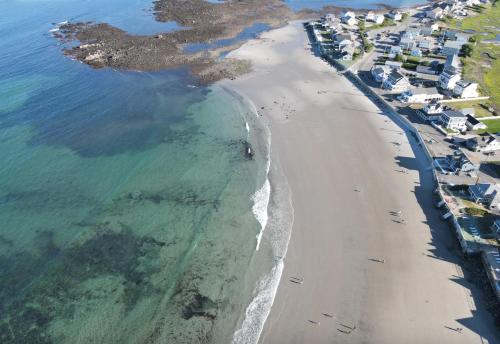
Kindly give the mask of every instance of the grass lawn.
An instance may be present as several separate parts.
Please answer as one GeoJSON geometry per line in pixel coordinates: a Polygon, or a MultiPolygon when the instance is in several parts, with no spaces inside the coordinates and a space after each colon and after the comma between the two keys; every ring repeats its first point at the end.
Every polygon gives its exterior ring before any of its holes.
{"type": "Polygon", "coordinates": [[[484,117],[489,117],[494,115],[486,109],[481,106],[480,104],[485,104],[489,105],[489,103],[484,101],[458,101],[456,102],[447,102],[446,105],[449,105],[454,108],[459,109],[472,108],[476,111],[475,112],[477,118],[484,117]]]}
{"type": "Polygon", "coordinates": [[[500,133],[500,119],[493,119],[489,120],[486,120],[480,121],[485,124],[486,124],[487,128],[486,130],[482,130],[482,132],[489,131],[487,132],[494,133],[500,133]]]}
{"type": "Polygon", "coordinates": [[[497,111],[500,111],[500,46],[482,42],[484,41],[496,38],[497,30],[500,26],[500,3],[496,2],[495,6],[489,6],[480,14],[474,15],[461,20],[451,20],[447,21],[448,27],[466,30],[474,30],[479,34],[475,35],[477,41],[472,56],[463,60],[465,65],[463,73],[465,79],[475,80],[480,84],[482,93],[491,97],[491,102],[497,111]]]}

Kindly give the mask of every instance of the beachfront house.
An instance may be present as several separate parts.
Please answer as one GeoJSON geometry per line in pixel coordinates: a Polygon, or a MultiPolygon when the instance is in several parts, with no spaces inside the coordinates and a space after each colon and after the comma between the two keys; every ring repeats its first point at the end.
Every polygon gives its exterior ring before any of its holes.
{"type": "Polygon", "coordinates": [[[439,25],[436,23],[430,23],[427,25],[423,26],[420,30],[420,34],[424,36],[431,36],[435,30],[436,31],[439,30],[439,25]]]}
{"type": "Polygon", "coordinates": [[[395,93],[400,93],[405,91],[410,88],[410,84],[407,78],[397,71],[393,69],[389,74],[385,81],[383,82],[382,86],[383,88],[395,93]]]}
{"type": "Polygon", "coordinates": [[[366,14],[365,19],[367,21],[373,22],[374,21],[375,13],[372,11],[370,11],[366,14]]]}
{"type": "Polygon", "coordinates": [[[465,114],[467,118],[467,120],[466,125],[468,130],[480,130],[485,129],[488,127],[483,123],[481,122],[471,115],[469,114],[465,114]]]}
{"type": "Polygon", "coordinates": [[[402,93],[398,98],[401,102],[406,103],[427,103],[436,102],[443,99],[443,95],[439,93],[436,88],[424,88],[420,87],[422,88],[417,88],[408,90],[402,93]]]}
{"type": "Polygon", "coordinates": [[[482,183],[477,183],[477,184],[469,186],[469,192],[473,200],[477,203],[483,204],[487,206],[492,209],[498,209],[500,201],[500,187],[498,184],[482,183]]]}
{"type": "Polygon", "coordinates": [[[353,45],[345,45],[340,49],[341,57],[342,55],[342,60],[352,60],[354,55],[355,49],[353,45]]]}
{"type": "Polygon", "coordinates": [[[458,131],[462,132],[467,130],[466,121],[467,123],[467,117],[462,113],[456,110],[451,109],[447,109],[442,112],[440,120],[444,128],[458,131]]]}
{"type": "Polygon", "coordinates": [[[431,102],[425,105],[422,109],[418,110],[416,110],[417,115],[423,119],[424,120],[429,122],[434,121],[439,121],[441,117],[442,112],[444,111],[444,107],[439,103],[436,101],[431,101],[431,102]]]}
{"type": "Polygon", "coordinates": [[[396,10],[393,10],[388,13],[387,12],[387,17],[393,20],[394,21],[401,21],[402,19],[402,13],[400,11],[396,10]]]}
{"type": "Polygon", "coordinates": [[[492,152],[496,151],[500,149],[500,142],[498,141],[496,136],[490,133],[484,133],[473,137],[473,138],[466,140],[465,144],[467,148],[473,151],[480,152],[492,152]]]}
{"type": "Polygon", "coordinates": [[[333,14],[327,14],[324,21],[326,26],[333,32],[339,31],[341,27],[341,22],[339,18],[335,17],[335,15],[333,14]]]}
{"type": "Polygon", "coordinates": [[[343,47],[352,45],[353,43],[353,39],[351,34],[349,33],[342,33],[340,34],[336,34],[334,37],[334,48],[339,50],[340,51],[341,51],[343,47]]]}
{"type": "Polygon", "coordinates": [[[459,54],[462,47],[464,43],[457,41],[453,41],[447,40],[449,41],[446,41],[441,52],[442,55],[448,56],[452,55],[459,54]]]}
{"type": "Polygon", "coordinates": [[[341,19],[342,23],[346,24],[349,26],[357,25],[356,24],[355,12],[346,10],[348,11],[343,11],[341,14],[341,19]]]}
{"type": "Polygon", "coordinates": [[[455,154],[447,155],[445,159],[449,169],[453,173],[457,175],[465,174],[469,174],[479,170],[480,165],[471,161],[467,155],[463,152],[459,152],[461,153],[455,154]]]}
{"type": "Polygon", "coordinates": [[[457,82],[456,82],[455,86],[453,90],[454,95],[461,98],[471,98],[478,97],[479,95],[477,90],[478,86],[478,84],[477,83],[468,81],[461,80],[457,82]]]}
{"type": "Polygon", "coordinates": [[[387,77],[389,73],[389,67],[382,65],[376,65],[372,67],[371,72],[372,76],[376,82],[380,83],[384,82],[387,77]]]}

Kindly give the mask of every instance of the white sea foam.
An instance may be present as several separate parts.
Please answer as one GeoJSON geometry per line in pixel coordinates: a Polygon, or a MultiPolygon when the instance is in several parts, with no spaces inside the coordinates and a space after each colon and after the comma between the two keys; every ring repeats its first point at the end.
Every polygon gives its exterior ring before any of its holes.
{"type": "Polygon", "coordinates": [[[245,121],[245,127],[248,134],[250,132],[250,128],[248,122],[245,121]]]}
{"type": "Polygon", "coordinates": [[[284,265],[281,259],[272,269],[272,270],[259,281],[255,291],[256,295],[246,310],[245,314],[245,318],[240,329],[235,332],[233,339],[233,344],[253,344],[257,343],[264,326],[266,320],[270,312],[283,270],[284,265]]]}
{"type": "Polygon", "coordinates": [[[258,251],[260,247],[261,239],[268,221],[268,208],[270,196],[271,188],[270,183],[268,179],[266,179],[262,187],[253,195],[253,199],[254,203],[252,210],[256,218],[260,224],[261,228],[260,232],[256,235],[257,241],[256,250],[258,251]]]}
{"type": "Polygon", "coordinates": [[[57,27],[55,28],[53,28],[48,31],[50,32],[55,32],[59,31],[59,28],[57,27]]]}

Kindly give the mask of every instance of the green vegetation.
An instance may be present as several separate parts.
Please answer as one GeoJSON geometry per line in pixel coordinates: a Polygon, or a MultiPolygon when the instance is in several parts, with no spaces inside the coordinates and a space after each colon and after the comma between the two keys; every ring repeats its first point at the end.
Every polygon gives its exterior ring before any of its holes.
{"type": "Polygon", "coordinates": [[[454,108],[458,109],[473,108],[475,112],[475,114],[477,118],[494,116],[493,115],[493,114],[487,110],[488,105],[489,106],[487,102],[481,101],[458,101],[454,102],[447,102],[446,104],[451,106],[454,108]]]}
{"type": "Polygon", "coordinates": [[[485,124],[487,127],[487,129],[482,131],[487,131],[493,133],[499,133],[500,131],[500,119],[491,119],[487,120],[482,120],[481,122],[485,124]]]}
{"type": "Polygon", "coordinates": [[[464,210],[465,213],[472,216],[483,216],[487,214],[487,211],[479,208],[473,207],[475,208],[466,207],[464,210]]]}
{"type": "Polygon", "coordinates": [[[464,44],[461,49],[461,54],[465,57],[471,57],[473,53],[473,46],[470,44],[464,44]]]}
{"type": "Polygon", "coordinates": [[[484,7],[480,6],[476,6],[473,10],[479,14],[468,17],[462,20],[450,20],[446,21],[449,27],[464,30],[473,30],[477,33],[473,36],[476,41],[469,56],[463,59],[464,65],[464,78],[477,81],[480,85],[482,93],[491,97],[491,104],[498,112],[500,109],[500,46],[487,42],[496,38],[498,28],[500,27],[500,4],[496,2],[491,6],[484,7]]]}

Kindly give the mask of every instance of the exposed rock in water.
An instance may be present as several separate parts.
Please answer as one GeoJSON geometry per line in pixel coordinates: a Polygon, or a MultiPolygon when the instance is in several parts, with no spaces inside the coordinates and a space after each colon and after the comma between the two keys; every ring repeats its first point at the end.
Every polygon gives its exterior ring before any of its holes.
{"type": "Polygon", "coordinates": [[[187,29],[152,35],[132,35],[120,29],[105,23],[80,22],[62,24],[54,36],[64,42],[78,40],[80,45],[65,49],[63,53],[95,68],[111,67],[117,69],[149,71],[177,67],[183,65],[189,65],[194,75],[198,75],[201,83],[208,83],[225,78],[233,78],[250,70],[248,62],[219,59],[220,54],[234,49],[243,44],[243,40],[229,46],[214,47],[207,50],[191,53],[183,52],[187,43],[207,43],[235,37],[245,28],[257,23],[267,24],[271,27],[277,27],[296,17],[295,13],[280,0],[243,1],[237,0],[229,0],[219,3],[211,3],[204,0],[159,0],[154,2],[154,13],[157,21],[175,21],[187,29]]]}

